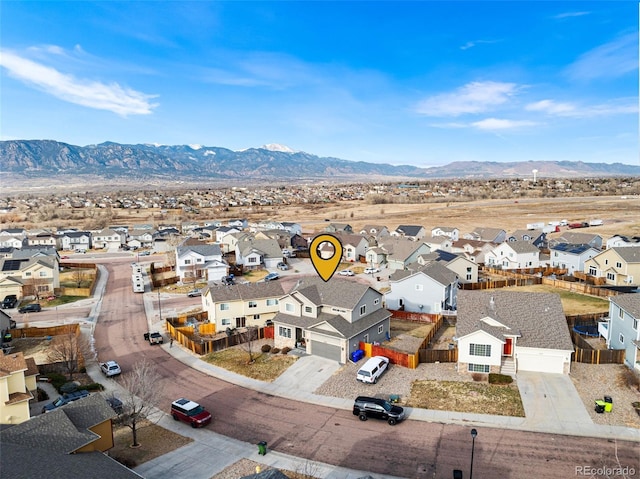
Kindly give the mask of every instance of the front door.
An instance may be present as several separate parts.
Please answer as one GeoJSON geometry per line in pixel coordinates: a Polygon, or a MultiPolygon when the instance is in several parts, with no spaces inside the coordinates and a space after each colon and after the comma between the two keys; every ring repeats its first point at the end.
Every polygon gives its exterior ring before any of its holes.
{"type": "Polygon", "coordinates": [[[512,354],[512,343],[513,339],[511,338],[506,338],[506,341],[503,348],[503,355],[506,356],[511,356],[512,354]]]}

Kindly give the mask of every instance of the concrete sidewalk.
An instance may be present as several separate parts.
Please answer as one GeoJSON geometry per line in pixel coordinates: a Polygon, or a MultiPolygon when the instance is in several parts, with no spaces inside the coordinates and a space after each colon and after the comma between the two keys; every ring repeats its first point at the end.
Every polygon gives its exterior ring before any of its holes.
{"type": "MultiPolygon", "coordinates": [[[[549,378],[540,384],[526,374],[519,379],[519,385],[522,389],[526,418],[521,418],[407,408],[408,417],[414,420],[473,426],[635,441],[640,441],[640,431],[632,428],[595,425],[584,411],[576,411],[576,405],[581,403],[569,378],[563,382],[549,378]]],[[[193,443],[136,467],[135,471],[143,476],[158,479],[188,478],[193,479],[209,479],[228,466],[244,458],[278,469],[295,470],[307,463],[325,479],[355,479],[367,476],[375,478],[396,478],[319,463],[272,451],[263,456],[258,454],[257,445],[243,442],[203,429],[186,428],[172,420],[166,412],[158,411],[160,425],[167,429],[194,439],[193,443]]],[[[166,336],[166,341],[161,347],[168,353],[188,366],[204,373],[236,385],[277,396],[334,408],[349,410],[353,407],[353,400],[316,395],[312,392],[341,367],[337,362],[313,356],[303,356],[274,382],[267,383],[245,377],[207,363],[176,343],[171,346],[166,336]]],[[[96,361],[87,363],[87,372],[106,386],[105,395],[121,395],[120,385],[112,379],[105,379],[96,361]]],[[[144,305],[150,331],[165,331],[164,321],[160,321],[151,298],[145,294],[144,305]]],[[[103,289],[96,287],[98,297],[89,320],[89,327],[82,332],[91,336],[100,310],[103,289]]],[[[100,281],[102,288],[106,283],[106,273],[104,281],[100,281]]]]}

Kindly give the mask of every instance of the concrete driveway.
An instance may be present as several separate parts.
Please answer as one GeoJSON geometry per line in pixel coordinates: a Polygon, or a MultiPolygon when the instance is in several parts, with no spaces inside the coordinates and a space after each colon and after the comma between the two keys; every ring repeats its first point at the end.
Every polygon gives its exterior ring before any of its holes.
{"type": "Polygon", "coordinates": [[[520,371],[517,375],[517,384],[519,388],[526,416],[523,427],[548,432],[581,435],[592,429],[593,423],[569,375],[520,371]]]}

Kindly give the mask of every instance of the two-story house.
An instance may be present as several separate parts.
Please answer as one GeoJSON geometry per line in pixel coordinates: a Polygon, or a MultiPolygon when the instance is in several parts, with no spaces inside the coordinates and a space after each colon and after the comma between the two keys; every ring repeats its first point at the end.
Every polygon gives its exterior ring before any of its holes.
{"type": "Polygon", "coordinates": [[[16,248],[21,248],[23,244],[27,241],[27,233],[25,229],[19,228],[7,228],[0,230],[0,247],[5,248],[9,247],[16,248]]]}
{"type": "Polygon", "coordinates": [[[527,230],[521,229],[523,230],[517,230],[507,235],[506,240],[510,242],[521,241],[528,242],[539,248],[540,248],[546,245],[546,238],[547,234],[541,230],[527,230]]]}
{"type": "Polygon", "coordinates": [[[541,264],[540,259],[540,250],[532,244],[524,241],[514,241],[501,243],[485,255],[485,265],[492,267],[498,267],[504,269],[538,268],[541,264]]]}
{"type": "Polygon", "coordinates": [[[499,244],[506,240],[506,231],[502,229],[498,228],[488,227],[477,227],[470,233],[465,234],[462,238],[466,239],[489,242],[499,244]]]}
{"type": "Polygon", "coordinates": [[[202,294],[203,311],[207,311],[209,321],[216,325],[216,331],[223,331],[227,328],[235,328],[255,326],[264,326],[266,321],[272,320],[279,310],[278,300],[285,294],[280,282],[273,281],[223,286],[210,285],[202,294]]]}
{"type": "Polygon", "coordinates": [[[94,248],[100,249],[117,250],[125,243],[126,235],[109,228],[105,228],[93,234],[93,244],[94,248]]]}
{"type": "Polygon", "coordinates": [[[436,314],[448,310],[455,310],[457,306],[458,278],[456,274],[438,261],[431,261],[415,271],[407,270],[397,270],[390,277],[390,291],[385,294],[385,306],[390,309],[421,313],[436,314]]]}
{"type": "Polygon", "coordinates": [[[407,269],[416,270],[432,261],[436,261],[440,263],[456,274],[459,283],[474,283],[478,282],[478,265],[462,254],[456,254],[441,250],[436,250],[431,253],[419,256],[416,263],[420,266],[409,265],[407,269]]]}
{"type": "Polygon", "coordinates": [[[605,250],[584,262],[584,272],[592,276],[599,278],[605,278],[606,284],[613,286],[632,286],[640,284],[640,246],[634,247],[613,247],[605,250]]]}
{"type": "Polygon", "coordinates": [[[186,240],[181,245],[176,248],[176,273],[182,282],[204,279],[208,281],[218,281],[228,274],[228,264],[223,260],[221,251],[219,246],[214,244],[212,245],[198,242],[195,240],[186,240]]]}
{"type": "Polygon", "coordinates": [[[367,264],[378,267],[385,265],[390,269],[395,270],[400,270],[404,269],[410,264],[416,261],[419,256],[424,254],[428,254],[431,250],[428,245],[421,241],[414,241],[406,239],[389,236],[380,242],[377,247],[368,248],[365,256],[367,264]]]}
{"type": "Polygon", "coordinates": [[[623,235],[616,234],[610,238],[606,242],[606,248],[608,249],[614,247],[636,247],[640,246],[640,236],[636,236],[630,237],[623,235]]]}
{"type": "Polygon", "coordinates": [[[453,241],[459,240],[459,229],[454,227],[434,227],[431,231],[431,237],[445,236],[449,238],[453,241]]]}
{"type": "Polygon", "coordinates": [[[563,243],[558,243],[550,248],[550,262],[552,267],[564,269],[568,269],[568,274],[573,275],[576,271],[580,272],[584,271],[585,261],[599,254],[599,250],[587,244],[578,245],[563,243]]]}
{"type": "Polygon", "coordinates": [[[288,347],[292,348],[299,347],[304,348],[307,354],[312,354],[334,360],[345,364],[351,352],[359,349],[359,342],[371,343],[384,341],[390,334],[390,312],[382,307],[383,295],[376,290],[362,283],[335,278],[325,282],[318,278],[311,277],[301,279],[293,290],[279,300],[279,311],[274,318],[274,345],[279,348],[288,347]]]}
{"type": "Polygon", "coordinates": [[[413,241],[417,241],[423,239],[426,235],[426,230],[423,226],[417,225],[399,225],[395,230],[390,233],[391,236],[409,239],[409,240],[413,241]]]}
{"type": "Polygon", "coordinates": [[[490,252],[496,245],[495,243],[483,241],[466,239],[462,239],[452,243],[450,251],[455,254],[463,254],[468,259],[477,264],[484,264],[486,254],[490,252]]]}
{"type": "Polygon", "coordinates": [[[25,358],[23,352],[16,352],[7,354],[0,354],[0,424],[19,424],[30,419],[30,414],[29,401],[34,398],[33,393],[37,390],[36,382],[36,378],[38,371],[34,358],[25,358]]]}
{"type": "Polygon", "coordinates": [[[625,349],[625,364],[632,369],[640,372],[640,293],[629,293],[615,296],[609,297],[609,317],[607,347],[613,349],[625,349]]]}
{"type": "Polygon", "coordinates": [[[69,251],[79,251],[83,252],[92,248],[92,234],[87,231],[66,231],[60,235],[60,243],[62,250],[69,251]]]}
{"type": "Polygon", "coordinates": [[[242,265],[246,269],[257,269],[262,268],[271,269],[275,269],[278,263],[283,261],[283,257],[282,250],[276,240],[272,239],[254,239],[250,237],[249,238],[238,242],[235,247],[236,263],[242,265]]]}

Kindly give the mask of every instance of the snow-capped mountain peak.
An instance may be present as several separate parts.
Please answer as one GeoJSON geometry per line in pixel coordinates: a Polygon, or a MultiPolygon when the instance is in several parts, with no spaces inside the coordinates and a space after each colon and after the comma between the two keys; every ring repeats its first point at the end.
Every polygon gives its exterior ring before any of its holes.
{"type": "Polygon", "coordinates": [[[261,147],[261,149],[265,149],[271,151],[283,152],[290,153],[295,153],[296,151],[284,145],[276,144],[266,144],[261,147]]]}

